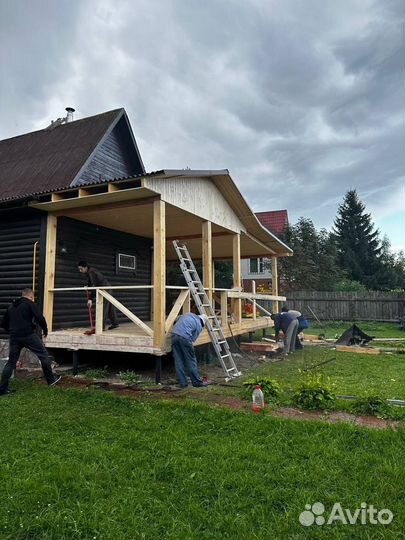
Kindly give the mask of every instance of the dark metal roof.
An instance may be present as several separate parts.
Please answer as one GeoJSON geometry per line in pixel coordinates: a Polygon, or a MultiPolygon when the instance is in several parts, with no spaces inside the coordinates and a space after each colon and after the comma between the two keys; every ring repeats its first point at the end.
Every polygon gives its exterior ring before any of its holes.
{"type": "Polygon", "coordinates": [[[29,194],[41,193],[58,190],[71,184],[107,131],[125,113],[124,109],[118,109],[109,112],[63,124],[51,130],[44,129],[8,139],[0,141],[0,200],[8,200],[21,198],[29,194]]]}

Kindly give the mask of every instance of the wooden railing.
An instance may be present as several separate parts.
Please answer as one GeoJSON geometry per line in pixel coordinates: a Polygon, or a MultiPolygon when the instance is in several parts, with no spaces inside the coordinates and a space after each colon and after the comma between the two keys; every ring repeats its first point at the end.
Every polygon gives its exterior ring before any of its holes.
{"type": "MultiPolygon", "coordinates": [[[[49,291],[53,293],[76,291],[96,291],[96,316],[95,333],[98,335],[103,333],[104,299],[109,302],[147,335],[153,337],[155,332],[131,311],[112,295],[109,291],[122,290],[132,290],[149,289],[153,290],[153,285],[138,285],[132,286],[127,285],[123,286],[89,287],[54,288],[49,291]]],[[[234,310],[232,305],[229,309],[228,302],[238,300],[245,300],[253,303],[253,318],[256,319],[256,309],[262,311],[267,317],[272,314],[259,304],[256,300],[279,301],[285,301],[286,297],[263,294],[257,294],[253,292],[244,292],[238,289],[212,289],[213,293],[212,301],[215,309],[216,304],[220,307],[217,313],[224,328],[228,323],[229,312],[232,314],[232,322],[240,324],[241,320],[237,316],[239,310],[234,310]]],[[[166,290],[178,290],[179,294],[174,302],[173,306],[165,321],[165,334],[169,333],[174,323],[180,312],[186,313],[190,311],[190,293],[188,287],[172,286],[166,286],[166,290]]]]}

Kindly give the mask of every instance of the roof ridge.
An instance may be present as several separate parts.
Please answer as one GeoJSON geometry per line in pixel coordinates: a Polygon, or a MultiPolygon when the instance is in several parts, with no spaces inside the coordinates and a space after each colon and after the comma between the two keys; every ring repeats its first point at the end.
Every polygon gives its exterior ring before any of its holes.
{"type": "MultiPolygon", "coordinates": [[[[115,109],[94,115],[81,118],[60,125],[57,129],[81,122],[90,120],[111,114],[113,117],[113,113],[117,114],[122,111],[125,111],[125,108],[121,107],[122,108],[115,109]]],[[[27,132],[19,135],[0,140],[0,143],[7,141],[12,141],[10,140],[21,138],[35,133],[46,132],[47,128],[46,127],[41,129],[27,132]]]]}

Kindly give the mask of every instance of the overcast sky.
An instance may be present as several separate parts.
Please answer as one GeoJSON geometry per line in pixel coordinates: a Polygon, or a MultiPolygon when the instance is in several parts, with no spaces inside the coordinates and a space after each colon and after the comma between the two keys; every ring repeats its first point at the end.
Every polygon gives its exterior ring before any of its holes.
{"type": "Polygon", "coordinates": [[[339,203],[348,189],[355,187],[382,234],[387,234],[396,250],[405,246],[404,133],[404,0],[25,0],[0,0],[0,139],[45,127],[51,120],[63,115],[66,105],[76,108],[76,119],[121,107],[127,110],[147,172],[163,168],[227,169],[254,211],[287,209],[292,223],[302,216],[311,218],[317,227],[331,227],[339,203]]]}

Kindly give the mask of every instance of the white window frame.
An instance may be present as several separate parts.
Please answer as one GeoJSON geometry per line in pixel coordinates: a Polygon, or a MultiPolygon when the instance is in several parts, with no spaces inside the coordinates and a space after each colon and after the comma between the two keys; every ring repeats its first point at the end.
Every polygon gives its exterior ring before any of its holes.
{"type": "Polygon", "coordinates": [[[135,255],[118,252],[117,262],[118,264],[118,270],[122,270],[135,271],[136,269],[136,257],[135,255]],[[133,260],[134,265],[132,266],[128,266],[121,264],[121,257],[126,257],[132,260],[133,260]]]}
{"type": "Polygon", "coordinates": [[[264,274],[265,272],[265,262],[263,257],[257,257],[253,258],[250,258],[249,261],[249,274],[264,274]],[[251,261],[253,261],[253,260],[257,261],[257,271],[252,271],[251,268],[251,261]]]}

